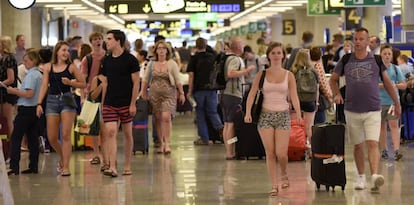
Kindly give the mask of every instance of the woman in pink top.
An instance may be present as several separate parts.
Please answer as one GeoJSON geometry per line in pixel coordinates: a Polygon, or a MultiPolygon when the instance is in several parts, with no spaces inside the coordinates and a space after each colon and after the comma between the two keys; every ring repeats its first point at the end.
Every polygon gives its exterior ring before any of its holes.
{"type": "MultiPolygon", "coordinates": [[[[266,54],[271,66],[266,71],[265,80],[263,84],[263,90],[264,98],[262,106],[262,111],[258,123],[258,130],[266,152],[266,162],[269,176],[272,183],[272,188],[270,192],[270,196],[276,196],[278,193],[278,183],[277,176],[276,159],[278,159],[281,171],[281,188],[285,189],[289,187],[289,183],[287,175],[288,149],[290,128],[289,104],[287,100],[290,95],[295,110],[296,110],[298,122],[301,122],[301,113],[298,96],[296,90],[296,84],[294,75],[289,71],[282,68],[282,63],[287,56],[281,43],[276,42],[272,42],[268,47],[266,54]]],[[[263,71],[259,71],[255,78],[247,99],[246,108],[245,123],[252,123],[251,110],[254,98],[259,86],[259,82],[263,71]]]]}

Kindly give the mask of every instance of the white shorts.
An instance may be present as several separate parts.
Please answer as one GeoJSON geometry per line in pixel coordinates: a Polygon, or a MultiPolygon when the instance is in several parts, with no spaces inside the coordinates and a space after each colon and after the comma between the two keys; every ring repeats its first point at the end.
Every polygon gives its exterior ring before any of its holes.
{"type": "Polygon", "coordinates": [[[374,111],[363,113],[356,113],[345,110],[346,125],[350,139],[351,144],[355,145],[360,144],[368,140],[379,141],[380,130],[381,124],[381,111],[374,111]]]}

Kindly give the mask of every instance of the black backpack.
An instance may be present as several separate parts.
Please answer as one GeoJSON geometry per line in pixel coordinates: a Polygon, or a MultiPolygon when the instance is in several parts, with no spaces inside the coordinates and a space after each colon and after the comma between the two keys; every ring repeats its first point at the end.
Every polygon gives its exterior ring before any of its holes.
{"type": "Polygon", "coordinates": [[[226,88],[226,81],[227,83],[225,72],[225,68],[226,62],[228,57],[233,55],[235,54],[231,54],[219,53],[216,58],[213,69],[210,74],[209,79],[209,84],[205,86],[207,86],[210,90],[222,90],[226,88]]]}

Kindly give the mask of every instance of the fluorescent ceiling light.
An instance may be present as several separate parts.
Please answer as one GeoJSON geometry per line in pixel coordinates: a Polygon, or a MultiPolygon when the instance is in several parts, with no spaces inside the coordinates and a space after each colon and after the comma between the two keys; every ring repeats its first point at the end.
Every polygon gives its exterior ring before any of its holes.
{"type": "Polygon", "coordinates": [[[119,23],[123,25],[125,24],[125,21],[117,16],[113,15],[114,14],[109,14],[108,16],[113,19],[119,23]]]}
{"type": "Polygon", "coordinates": [[[73,0],[36,0],[36,3],[66,3],[73,2],[73,0]]]}
{"type": "Polygon", "coordinates": [[[88,8],[86,7],[53,7],[53,10],[65,10],[63,9],[70,10],[85,10],[88,8]]]}
{"type": "Polygon", "coordinates": [[[145,14],[130,14],[126,15],[121,15],[122,18],[128,20],[146,19],[149,19],[149,15],[145,14]]]}
{"type": "Polygon", "coordinates": [[[165,15],[164,18],[167,19],[189,19],[189,15],[187,14],[171,14],[169,15],[165,15]]]}
{"type": "Polygon", "coordinates": [[[82,7],[82,4],[46,4],[45,6],[46,8],[61,7],[67,7],[65,8],[72,7],[82,7]]]}
{"type": "Polygon", "coordinates": [[[237,14],[230,18],[230,21],[234,21],[248,14],[253,11],[270,3],[274,1],[272,0],[266,0],[253,6],[240,13],[237,14]]]}
{"type": "Polygon", "coordinates": [[[81,1],[91,7],[96,9],[97,10],[101,13],[104,13],[105,11],[106,10],[101,7],[93,3],[88,0],[81,0],[81,1]]]}
{"type": "Polygon", "coordinates": [[[270,6],[274,6],[272,7],[283,6],[301,6],[304,4],[302,3],[274,3],[272,4],[267,5],[270,6]]]}
{"type": "Polygon", "coordinates": [[[278,1],[280,0],[274,2],[277,3],[286,3],[284,4],[293,3],[308,3],[308,0],[294,0],[288,1],[286,0],[282,1],[284,0],[278,1]]]}
{"type": "Polygon", "coordinates": [[[259,10],[265,11],[283,11],[292,9],[292,7],[263,7],[258,10],[261,11],[259,10]]]}

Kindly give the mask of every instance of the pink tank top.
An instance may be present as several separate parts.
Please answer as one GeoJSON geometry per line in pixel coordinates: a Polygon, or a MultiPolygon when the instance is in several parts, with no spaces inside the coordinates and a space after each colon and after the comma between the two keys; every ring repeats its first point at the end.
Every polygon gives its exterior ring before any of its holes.
{"type": "Polygon", "coordinates": [[[287,100],[288,96],[288,70],[285,75],[285,80],[279,83],[271,83],[267,81],[267,75],[266,77],[263,84],[263,88],[264,98],[262,106],[264,109],[272,111],[284,111],[289,110],[289,105],[287,100]]]}

